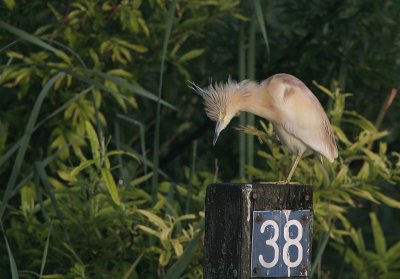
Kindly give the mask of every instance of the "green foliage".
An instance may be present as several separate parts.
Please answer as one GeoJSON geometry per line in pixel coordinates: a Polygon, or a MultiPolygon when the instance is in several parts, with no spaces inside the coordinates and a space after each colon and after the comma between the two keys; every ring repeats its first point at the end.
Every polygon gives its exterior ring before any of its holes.
{"type": "Polygon", "coordinates": [[[336,245],[337,249],[343,254],[347,263],[351,264],[354,270],[359,276],[359,278],[397,278],[400,273],[400,267],[399,263],[400,255],[400,241],[388,249],[387,250],[385,237],[380,224],[375,213],[370,213],[371,228],[375,247],[375,251],[368,250],[361,231],[353,228],[348,232],[352,242],[352,247],[346,243],[344,246],[336,245]]]}
{"type": "Polygon", "coordinates": [[[399,223],[395,217],[400,207],[398,184],[400,180],[399,125],[388,120],[398,119],[398,102],[381,104],[379,92],[387,92],[399,82],[399,35],[397,31],[399,4],[395,1],[349,1],[341,3],[322,1],[191,1],[130,0],[16,1],[0,1],[0,87],[3,98],[0,102],[0,177],[2,182],[0,211],[4,241],[0,243],[0,275],[7,278],[202,278],[202,239],[204,235],[204,201],[207,184],[223,180],[243,181],[246,176],[266,181],[282,180],[291,166],[292,155],[276,142],[271,125],[264,121],[256,128],[256,117],[241,115],[240,126],[248,135],[241,133],[238,146],[232,130],[228,129],[220,140],[225,142],[211,151],[212,129],[202,110],[199,98],[184,85],[188,79],[204,84],[210,79],[225,80],[228,76],[260,79],[277,72],[293,73],[314,86],[310,86],[327,107],[339,148],[340,159],[331,164],[307,156],[300,163],[293,180],[315,185],[315,240],[313,272],[319,277],[397,278],[400,272],[399,223]],[[370,121],[382,107],[376,124],[370,121]],[[257,144],[253,134],[264,144],[257,144]]]}

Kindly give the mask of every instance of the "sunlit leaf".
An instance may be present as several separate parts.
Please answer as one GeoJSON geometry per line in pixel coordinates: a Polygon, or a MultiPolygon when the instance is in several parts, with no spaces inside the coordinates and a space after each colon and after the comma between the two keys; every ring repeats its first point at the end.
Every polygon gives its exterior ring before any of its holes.
{"type": "Polygon", "coordinates": [[[190,60],[194,59],[200,56],[204,53],[205,50],[203,49],[196,49],[188,52],[181,56],[178,61],[181,63],[183,63],[190,60]]]}
{"type": "Polygon", "coordinates": [[[149,221],[156,225],[161,231],[169,229],[168,228],[168,227],[164,221],[159,217],[153,213],[147,210],[139,209],[136,211],[145,216],[149,219],[149,221]]]}
{"type": "Polygon", "coordinates": [[[89,140],[92,153],[93,159],[97,167],[100,168],[101,164],[101,160],[100,145],[98,137],[96,132],[91,123],[87,121],[85,121],[86,132],[89,140]]]}
{"type": "Polygon", "coordinates": [[[70,173],[68,174],[72,177],[75,177],[77,175],[82,171],[87,168],[91,165],[95,163],[95,161],[93,160],[87,160],[82,162],[81,161],[80,165],[72,169],[70,173]]]}
{"type": "Polygon", "coordinates": [[[372,212],[368,215],[370,216],[371,224],[375,246],[375,250],[377,251],[379,256],[382,257],[385,255],[386,251],[386,241],[380,224],[375,213],[372,212]]]}
{"type": "Polygon", "coordinates": [[[396,200],[385,195],[379,192],[375,191],[374,192],[374,196],[375,196],[381,201],[385,204],[391,207],[396,208],[400,208],[400,201],[396,200]]]}
{"type": "Polygon", "coordinates": [[[141,230],[158,238],[160,238],[161,233],[146,226],[142,225],[137,225],[137,228],[141,230]]]}
{"type": "Polygon", "coordinates": [[[114,202],[118,205],[121,203],[120,198],[118,193],[118,189],[116,185],[113,177],[111,173],[108,169],[102,168],[100,169],[102,178],[105,183],[110,194],[114,202]]]}
{"type": "Polygon", "coordinates": [[[169,263],[171,256],[171,251],[169,250],[163,250],[160,255],[159,258],[159,265],[161,266],[165,266],[169,263]]]}

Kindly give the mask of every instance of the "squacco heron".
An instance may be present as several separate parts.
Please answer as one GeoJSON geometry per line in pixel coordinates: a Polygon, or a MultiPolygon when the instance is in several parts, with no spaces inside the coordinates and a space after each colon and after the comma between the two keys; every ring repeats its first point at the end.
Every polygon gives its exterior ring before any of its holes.
{"type": "Polygon", "coordinates": [[[215,144],[222,130],[226,128],[232,118],[242,112],[249,112],[271,121],[280,141],[291,149],[297,156],[284,183],[289,183],[303,153],[308,150],[312,150],[322,161],[322,154],[331,162],[338,157],[338,153],[331,126],[326,114],[319,101],[307,86],[299,79],[291,75],[282,73],[274,75],[259,83],[253,81],[245,80],[238,83],[229,79],[227,83],[216,84],[204,89],[193,83],[191,87],[203,97],[206,113],[209,118],[217,123],[215,130],[213,144],[215,144]]]}

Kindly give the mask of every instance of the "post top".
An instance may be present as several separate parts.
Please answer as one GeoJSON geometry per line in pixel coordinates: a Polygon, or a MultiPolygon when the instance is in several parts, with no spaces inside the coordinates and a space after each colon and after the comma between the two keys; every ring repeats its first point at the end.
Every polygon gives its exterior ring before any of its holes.
{"type": "Polygon", "coordinates": [[[312,210],[312,202],[314,186],[308,185],[291,184],[269,183],[217,183],[213,184],[210,184],[207,189],[207,196],[221,195],[222,198],[234,201],[245,200],[252,200],[253,210],[282,210],[286,209],[295,210],[304,210],[308,209],[312,210]]]}

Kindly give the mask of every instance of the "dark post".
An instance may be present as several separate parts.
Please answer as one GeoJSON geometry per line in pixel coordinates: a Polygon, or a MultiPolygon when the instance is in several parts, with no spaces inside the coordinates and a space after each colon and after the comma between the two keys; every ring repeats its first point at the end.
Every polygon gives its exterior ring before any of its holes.
{"type": "Polygon", "coordinates": [[[313,191],[312,186],[298,185],[264,184],[253,183],[249,184],[229,184],[212,184],[208,186],[205,204],[205,257],[204,270],[206,279],[259,278],[307,278],[310,272],[312,213],[312,197],[313,191]],[[279,275],[279,268],[285,270],[285,276],[279,275]]]}

